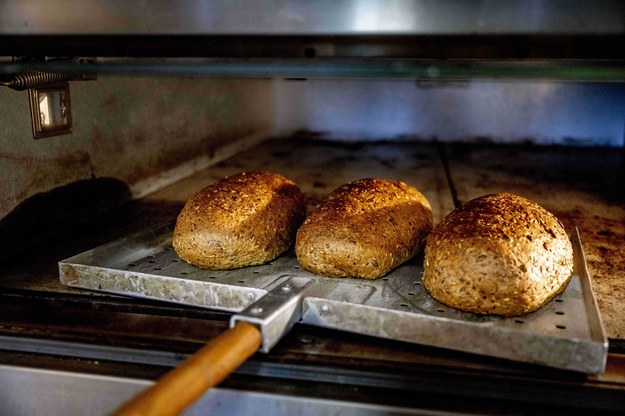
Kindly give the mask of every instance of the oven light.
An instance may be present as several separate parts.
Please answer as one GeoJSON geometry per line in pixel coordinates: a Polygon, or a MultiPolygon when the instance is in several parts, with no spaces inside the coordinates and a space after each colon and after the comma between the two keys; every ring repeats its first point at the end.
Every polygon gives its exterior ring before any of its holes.
{"type": "Polygon", "coordinates": [[[33,137],[36,139],[67,134],[72,134],[71,102],[69,86],[68,82],[63,82],[41,87],[33,88],[29,89],[29,96],[33,133],[33,137]]]}

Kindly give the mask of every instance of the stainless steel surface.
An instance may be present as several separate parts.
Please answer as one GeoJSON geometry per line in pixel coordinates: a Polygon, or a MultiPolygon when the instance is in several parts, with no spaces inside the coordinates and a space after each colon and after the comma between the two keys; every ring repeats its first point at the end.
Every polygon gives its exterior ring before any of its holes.
{"type": "MultiPolygon", "coordinates": [[[[109,414],[120,405],[152,384],[151,380],[32,368],[0,365],[0,413],[6,415],[46,415],[51,416],[94,415],[104,415],[109,414]]],[[[277,416],[304,415],[328,415],[333,414],[348,415],[398,415],[413,414],[442,415],[451,413],[434,411],[403,409],[398,407],[359,403],[354,401],[323,399],[280,394],[237,390],[217,387],[210,390],[184,412],[185,416],[206,415],[273,415],[277,416]]]]}
{"type": "Polygon", "coordinates": [[[571,146],[604,146],[623,147],[624,136],[625,83],[571,83],[544,81],[490,82],[483,81],[452,82],[379,80],[374,82],[354,79],[332,80],[310,79],[304,82],[275,80],[273,84],[276,122],[275,128],[279,135],[284,137],[303,131],[322,133],[328,138],[357,141],[391,139],[406,141],[432,140],[439,142],[462,142],[525,143],[571,146]]]}
{"type": "Polygon", "coordinates": [[[50,2],[45,0],[2,0],[0,4],[0,33],[7,34],[369,34],[450,34],[565,33],[623,33],[625,29],[625,4],[617,0],[590,1],[578,0],[491,1],[485,0],[343,0],[339,1],[325,0],[312,2],[303,0],[214,0],[209,2],[188,0],[173,2],[162,0],[149,1],[93,0],[82,1],[79,8],[72,0],[50,2]]]}
{"type": "Polygon", "coordinates": [[[7,415],[67,415],[101,415],[110,414],[118,405],[143,389],[150,382],[145,380],[137,380],[69,372],[0,365],[0,413],[7,415]]]}
{"type": "Polygon", "coordinates": [[[577,270],[564,293],[539,311],[517,318],[507,318],[474,315],[449,308],[431,298],[421,283],[422,262],[415,258],[379,280],[333,279],[314,275],[300,268],[292,250],[266,265],[227,271],[208,271],[195,268],[181,261],[171,247],[172,224],[166,224],[91,250],[58,263],[61,282],[70,286],[238,312],[250,306],[283,280],[285,275],[314,279],[314,286],[305,294],[302,323],[387,338],[591,373],[604,372],[607,353],[607,341],[597,309],[586,299],[593,294],[582,281],[590,279],[584,267],[579,267],[581,248],[579,238],[575,237],[577,270]]]}
{"type": "Polygon", "coordinates": [[[268,352],[273,348],[301,317],[301,312],[303,292],[314,280],[306,277],[293,277],[285,274],[279,284],[259,300],[240,313],[232,316],[230,322],[230,327],[234,327],[239,321],[248,322],[257,326],[260,330],[262,338],[261,351],[268,352]]]}
{"type": "Polygon", "coordinates": [[[185,355],[169,351],[161,351],[154,349],[120,347],[120,346],[97,345],[81,342],[61,341],[52,339],[10,336],[0,335],[0,350],[25,352],[29,353],[99,360],[148,365],[174,367],[180,364],[185,355]]]}

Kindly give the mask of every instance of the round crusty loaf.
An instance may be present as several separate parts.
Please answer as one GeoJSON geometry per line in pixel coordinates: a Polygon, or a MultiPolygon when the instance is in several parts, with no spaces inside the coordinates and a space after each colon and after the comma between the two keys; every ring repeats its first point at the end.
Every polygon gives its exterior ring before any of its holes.
{"type": "Polygon", "coordinates": [[[173,236],[173,246],[180,258],[197,267],[209,269],[230,269],[266,263],[288,249],[294,238],[295,232],[305,216],[305,205],[303,195],[294,182],[278,174],[267,172],[249,172],[227,177],[191,196],[178,216],[173,236]]]}
{"type": "Polygon", "coordinates": [[[432,213],[430,205],[426,198],[416,189],[401,182],[369,178],[356,181],[334,190],[313,212],[304,222],[298,231],[296,239],[296,252],[298,260],[304,268],[314,273],[332,277],[354,277],[373,279],[380,277],[418,253],[423,247],[426,236],[432,228],[432,213]]]}
{"type": "Polygon", "coordinates": [[[563,226],[555,216],[537,204],[524,198],[507,193],[500,193],[477,198],[466,203],[446,216],[434,229],[426,241],[423,282],[426,288],[435,299],[451,307],[474,313],[513,316],[535,311],[564,290],[572,274],[573,258],[572,246],[563,226]]]}

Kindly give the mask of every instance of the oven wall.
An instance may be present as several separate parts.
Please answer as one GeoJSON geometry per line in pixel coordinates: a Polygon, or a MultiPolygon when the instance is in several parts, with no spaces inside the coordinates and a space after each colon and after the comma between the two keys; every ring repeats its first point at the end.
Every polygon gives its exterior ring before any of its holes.
{"type": "Polygon", "coordinates": [[[15,241],[23,234],[29,234],[23,224],[36,223],[33,233],[65,220],[74,222],[126,200],[147,194],[243,149],[255,144],[271,135],[273,131],[272,86],[269,80],[224,80],[104,77],[94,81],[70,82],[73,119],[73,134],[35,140],[32,136],[28,94],[4,88],[0,89],[0,149],[0,231],[15,241]]]}
{"type": "Polygon", "coordinates": [[[330,80],[278,80],[274,83],[276,114],[276,129],[279,135],[288,136],[295,132],[307,132],[337,139],[412,140],[434,140],[446,142],[479,142],[553,144],[557,145],[622,147],[625,139],[625,85],[618,83],[578,83],[546,81],[474,81],[451,82],[375,81],[342,79],[330,80]]]}

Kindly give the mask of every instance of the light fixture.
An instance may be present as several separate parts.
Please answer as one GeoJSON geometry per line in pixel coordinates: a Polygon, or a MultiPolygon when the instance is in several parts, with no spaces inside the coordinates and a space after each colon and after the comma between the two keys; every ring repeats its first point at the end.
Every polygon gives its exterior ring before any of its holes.
{"type": "Polygon", "coordinates": [[[33,136],[36,139],[72,133],[71,103],[69,85],[67,81],[29,89],[29,96],[33,136]]]}

